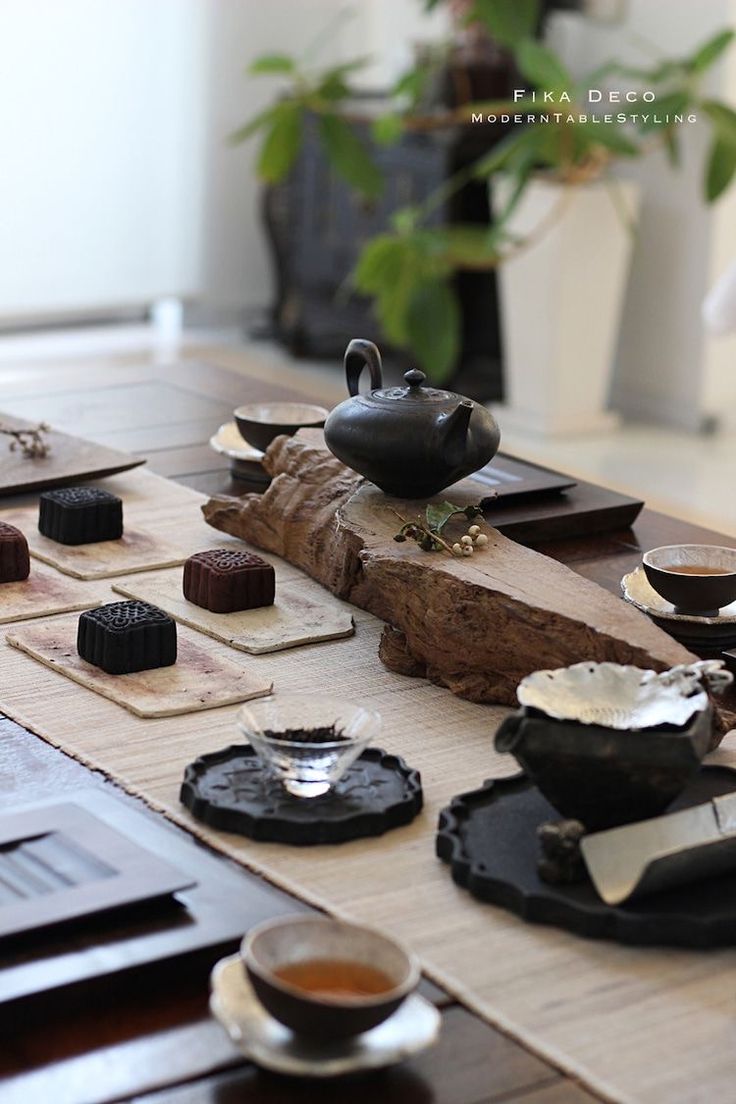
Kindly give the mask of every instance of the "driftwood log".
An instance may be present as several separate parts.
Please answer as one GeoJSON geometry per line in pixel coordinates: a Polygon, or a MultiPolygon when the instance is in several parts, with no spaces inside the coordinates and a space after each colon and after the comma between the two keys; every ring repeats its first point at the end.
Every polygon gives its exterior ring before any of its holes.
{"type": "MultiPolygon", "coordinates": [[[[584,660],[607,660],[661,670],[695,658],[632,606],[554,560],[515,543],[489,528],[489,544],[469,558],[422,552],[412,540],[400,545],[392,539],[401,524],[392,509],[410,520],[423,505],[391,499],[343,465],[326,450],[320,432],[303,431],[295,437],[277,437],[263,463],[273,479],[266,493],[234,498],[215,496],[202,507],[205,519],[216,528],[280,556],[307,572],[339,597],[373,613],[388,623],[379,648],[382,661],[392,670],[429,679],[472,701],[516,704],[515,689],[521,678],[536,669],[562,666],[584,660]]],[[[461,484],[452,489],[452,501],[463,505],[474,500],[472,492],[461,484]]]]}

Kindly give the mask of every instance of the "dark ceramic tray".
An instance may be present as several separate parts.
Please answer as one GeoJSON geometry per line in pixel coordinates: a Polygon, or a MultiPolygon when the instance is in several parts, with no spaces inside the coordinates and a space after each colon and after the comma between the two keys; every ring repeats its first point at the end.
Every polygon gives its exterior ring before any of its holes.
{"type": "Polygon", "coordinates": [[[382,834],[391,829],[410,823],[422,808],[423,799],[420,775],[400,758],[376,748],[366,749],[349,769],[332,792],[322,797],[301,799],[289,795],[278,781],[266,777],[252,746],[234,745],[220,751],[202,756],[186,767],[179,798],[196,818],[215,828],[244,835],[256,840],[301,845],[332,844],[382,834]]]}
{"type": "MultiPolygon", "coordinates": [[[[701,947],[736,944],[736,872],[652,895],[620,907],[606,906],[589,881],[567,886],[553,886],[542,881],[537,874],[538,843],[535,832],[539,824],[560,817],[526,776],[517,774],[513,778],[485,783],[482,788],[458,796],[441,814],[436,844],[437,855],[451,866],[453,880],[480,900],[502,906],[529,922],[555,925],[586,937],[607,939],[630,944],[653,944],[701,947]]],[[[736,790],[736,774],[724,768],[705,766],[669,811],[689,807],[736,790]]]]}

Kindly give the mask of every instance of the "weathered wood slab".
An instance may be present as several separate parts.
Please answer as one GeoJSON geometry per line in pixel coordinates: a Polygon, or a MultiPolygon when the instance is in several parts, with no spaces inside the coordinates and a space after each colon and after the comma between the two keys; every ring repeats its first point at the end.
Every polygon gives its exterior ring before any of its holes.
{"type": "Polygon", "coordinates": [[[87,609],[104,601],[106,596],[101,589],[90,588],[79,581],[70,579],[34,561],[28,579],[0,585],[0,624],[7,624],[28,619],[87,609]]]}
{"type": "MultiPolygon", "coordinates": [[[[388,667],[405,674],[422,675],[473,701],[515,704],[517,682],[531,671],[586,660],[607,660],[660,670],[695,658],[631,606],[561,564],[509,540],[489,527],[489,545],[468,559],[421,552],[413,542],[398,545],[392,538],[400,524],[390,506],[407,518],[417,515],[419,504],[390,499],[337,461],[325,448],[320,435],[310,431],[291,438],[276,438],[263,463],[274,479],[265,494],[235,499],[214,497],[202,509],[209,524],[282,556],[307,572],[340,597],[371,611],[389,624],[379,654],[388,667]]],[[[473,501],[472,489],[461,483],[452,490],[452,500],[461,505],[473,501]]]]}
{"type": "Polygon", "coordinates": [[[21,529],[27,539],[32,557],[56,568],[65,574],[81,580],[103,579],[129,573],[177,565],[187,558],[182,549],[151,531],[126,523],[121,539],[78,545],[65,545],[43,536],[38,530],[38,507],[34,505],[0,511],[0,519],[21,529]]]}
{"type": "Polygon", "coordinates": [[[354,631],[353,619],[348,609],[302,576],[297,580],[283,583],[277,576],[276,597],[274,605],[224,614],[211,612],[187,600],[182,593],[182,573],[180,569],[139,575],[117,581],[112,588],[124,596],[149,602],[163,610],[178,621],[236,649],[253,654],[261,654],[352,635],[354,631]]]}
{"type": "MultiPolygon", "coordinates": [[[[102,445],[52,429],[43,435],[51,448],[46,458],[27,459],[19,449],[9,451],[9,437],[0,436],[0,496],[36,491],[65,485],[87,479],[93,479],[128,470],[146,463],[144,459],[102,445]]],[[[35,428],[35,423],[0,412],[0,423],[13,430],[35,428]]]]}
{"type": "Polygon", "coordinates": [[[140,717],[151,718],[173,716],[241,702],[268,694],[273,687],[265,672],[244,668],[242,663],[233,661],[213,646],[204,645],[188,630],[178,630],[178,660],[173,666],[121,675],[111,675],[81,659],[76,650],[77,616],[70,616],[37,623],[9,631],[6,638],[9,644],[77,683],[115,702],[140,717]]]}

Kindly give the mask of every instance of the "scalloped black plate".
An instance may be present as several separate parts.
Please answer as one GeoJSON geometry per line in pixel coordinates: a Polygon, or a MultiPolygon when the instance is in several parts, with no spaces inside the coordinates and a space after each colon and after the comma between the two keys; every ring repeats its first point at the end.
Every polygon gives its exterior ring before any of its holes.
{"type": "MultiPolygon", "coordinates": [[[[480,900],[502,906],[529,922],[554,925],[587,937],[609,939],[628,944],[654,944],[699,947],[736,944],[736,872],[669,890],[620,907],[610,907],[601,900],[590,881],[570,886],[552,886],[539,879],[536,868],[538,853],[536,827],[545,821],[559,819],[559,815],[525,775],[517,775],[510,779],[486,782],[482,788],[458,796],[440,815],[436,854],[451,866],[453,880],[480,900]]],[[[705,766],[669,811],[706,802],[715,796],[736,791],[736,773],[723,768],[705,766]]]]}
{"type": "Polygon", "coordinates": [[[203,756],[187,766],[179,798],[196,818],[213,827],[257,840],[298,845],[332,844],[382,834],[391,829],[410,823],[422,808],[423,799],[420,775],[399,757],[375,748],[367,748],[351,766],[332,792],[322,797],[301,799],[289,795],[278,781],[267,779],[253,747],[241,743],[203,756]]]}

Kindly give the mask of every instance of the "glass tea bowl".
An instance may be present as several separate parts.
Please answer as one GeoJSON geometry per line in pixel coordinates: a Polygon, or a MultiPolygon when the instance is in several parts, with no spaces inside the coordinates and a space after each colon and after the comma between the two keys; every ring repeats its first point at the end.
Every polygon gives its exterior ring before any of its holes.
{"type": "Polygon", "coordinates": [[[237,715],[237,726],[253,747],[269,774],[280,781],[289,794],[302,798],[313,798],[329,793],[369,743],[378,736],[381,728],[380,715],[354,703],[327,696],[310,694],[284,694],[255,700],[241,707],[237,715]]]}

